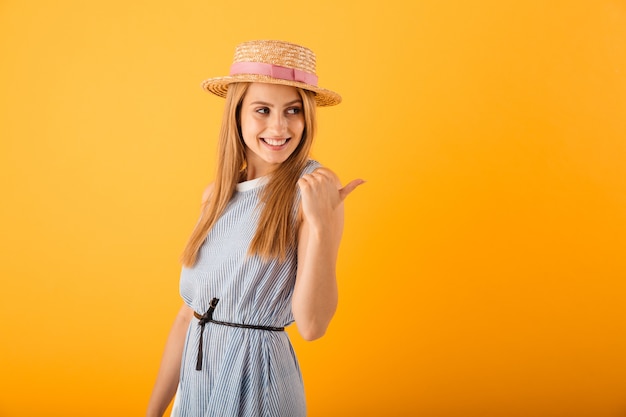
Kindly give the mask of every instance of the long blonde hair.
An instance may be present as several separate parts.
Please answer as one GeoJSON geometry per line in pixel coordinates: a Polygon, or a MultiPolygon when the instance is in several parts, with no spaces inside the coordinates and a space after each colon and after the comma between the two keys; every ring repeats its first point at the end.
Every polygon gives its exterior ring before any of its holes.
{"type": "MultiPolygon", "coordinates": [[[[297,223],[293,212],[297,189],[297,182],[309,158],[309,154],[316,129],[315,106],[314,93],[298,88],[303,104],[304,128],[301,140],[294,152],[273,172],[260,197],[262,208],[256,232],[248,250],[249,255],[257,254],[266,260],[274,258],[284,260],[288,248],[295,243],[297,236],[297,223]]],[[[245,155],[245,146],[240,131],[240,120],[241,104],[250,83],[232,83],[228,88],[218,145],[217,170],[211,195],[203,204],[201,216],[188,241],[181,257],[182,264],[190,268],[196,263],[198,252],[210,230],[222,214],[234,193],[237,183],[245,179],[245,171],[247,163],[245,155]]]]}

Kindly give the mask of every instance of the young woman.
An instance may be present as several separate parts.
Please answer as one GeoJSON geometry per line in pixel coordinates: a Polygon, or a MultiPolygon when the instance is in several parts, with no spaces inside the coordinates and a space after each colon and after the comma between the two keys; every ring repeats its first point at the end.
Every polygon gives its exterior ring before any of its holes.
{"type": "Polygon", "coordinates": [[[343,187],[334,173],[308,157],[315,132],[315,107],[336,105],[342,100],[338,94],[318,87],[315,72],[315,55],[308,48],[281,41],[253,41],[238,45],[229,76],[206,80],[202,87],[226,100],[218,148],[218,167],[215,180],[204,193],[202,213],[183,253],[180,291],[184,302],[168,337],[161,365],[148,407],[147,416],[161,416],[175,395],[173,416],[278,416],[293,417],[306,415],[305,399],[300,369],[284,327],[295,321],[299,332],[305,340],[314,340],[324,335],[337,307],[336,261],[343,228],[343,201],[363,180],[355,180],[343,187]]]}

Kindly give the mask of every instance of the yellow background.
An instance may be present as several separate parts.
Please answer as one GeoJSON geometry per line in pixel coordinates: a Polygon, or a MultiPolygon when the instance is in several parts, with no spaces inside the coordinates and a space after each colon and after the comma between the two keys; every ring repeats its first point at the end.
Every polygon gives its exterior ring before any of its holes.
{"type": "Polygon", "coordinates": [[[422,1],[348,2],[320,0],[306,2],[117,0],[103,2],[1,0],[0,5],[0,176],[2,180],[0,270],[0,417],[44,416],[86,417],[142,415],[156,373],[165,338],[178,307],[178,256],[197,217],[202,189],[212,178],[216,141],[223,101],[200,90],[200,80],[227,73],[235,44],[248,39],[277,38],[304,44],[317,52],[320,84],[344,95],[340,107],[319,110],[319,133],[313,155],[346,180],[361,176],[368,181],[347,200],[347,222],[339,266],[341,306],[326,337],[309,344],[290,331],[303,368],[311,416],[475,416],[618,417],[626,414],[626,7],[624,0],[554,1],[422,1]]]}

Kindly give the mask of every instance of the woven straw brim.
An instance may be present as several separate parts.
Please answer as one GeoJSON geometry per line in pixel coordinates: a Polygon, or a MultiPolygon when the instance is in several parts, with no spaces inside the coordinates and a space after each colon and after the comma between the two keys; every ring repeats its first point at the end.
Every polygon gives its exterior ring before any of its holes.
{"type": "Polygon", "coordinates": [[[332,91],[310,85],[302,82],[278,79],[263,75],[249,74],[241,74],[239,75],[227,76],[208,79],[202,82],[202,88],[222,98],[226,97],[227,90],[229,84],[239,82],[256,82],[286,85],[296,87],[311,91],[315,93],[315,101],[318,106],[331,106],[339,104],[342,100],[339,94],[332,91]]]}

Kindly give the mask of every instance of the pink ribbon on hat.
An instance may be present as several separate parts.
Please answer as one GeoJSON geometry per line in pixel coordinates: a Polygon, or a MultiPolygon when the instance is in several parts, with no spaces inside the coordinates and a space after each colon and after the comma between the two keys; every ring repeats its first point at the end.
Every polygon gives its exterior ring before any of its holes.
{"type": "Polygon", "coordinates": [[[289,68],[271,64],[256,62],[237,62],[231,65],[230,75],[247,74],[252,74],[270,76],[270,77],[285,80],[302,82],[313,86],[317,86],[318,78],[316,75],[303,71],[297,69],[289,68]]]}

